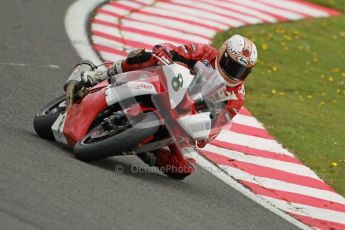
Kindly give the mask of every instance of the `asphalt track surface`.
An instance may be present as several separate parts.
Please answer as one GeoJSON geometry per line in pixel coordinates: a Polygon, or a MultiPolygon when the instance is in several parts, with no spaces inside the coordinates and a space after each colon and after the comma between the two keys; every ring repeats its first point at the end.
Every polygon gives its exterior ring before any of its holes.
{"type": "Polygon", "coordinates": [[[64,18],[67,8],[73,1],[12,0],[2,4],[0,10],[1,19],[0,28],[0,73],[1,77],[0,104],[0,131],[0,217],[1,229],[184,229],[295,229],[296,227],[250,200],[226,185],[198,166],[193,175],[182,182],[170,179],[156,171],[146,167],[134,157],[118,157],[101,161],[93,164],[87,164],[76,160],[68,149],[37,137],[34,132],[32,125],[34,115],[42,105],[63,93],[62,85],[76,62],[80,60],[67,37],[64,26],[64,18]],[[116,164],[124,168],[124,172],[115,172],[116,164]],[[138,167],[147,171],[140,173],[132,171],[138,167]],[[61,66],[55,69],[50,65],[61,66]]]}

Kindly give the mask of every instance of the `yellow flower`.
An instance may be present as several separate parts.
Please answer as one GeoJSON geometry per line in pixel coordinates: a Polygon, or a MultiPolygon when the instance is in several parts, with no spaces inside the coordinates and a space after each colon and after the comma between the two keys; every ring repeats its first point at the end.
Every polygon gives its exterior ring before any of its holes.
{"type": "Polygon", "coordinates": [[[285,37],[283,38],[287,40],[290,41],[292,40],[292,37],[287,35],[282,36],[285,37]]]}
{"type": "Polygon", "coordinates": [[[335,73],[339,72],[339,68],[335,67],[336,68],[333,68],[332,67],[331,72],[335,73]]]}
{"type": "Polygon", "coordinates": [[[341,76],[342,75],[344,78],[345,76],[345,72],[342,72],[341,76]]]}
{"type": "Polygon", "coordinates": [[[308,100],[309,99],[312,99],[313,98],[312,95],[307,95],[308,100]]]}
{"type": "Polygon", "coordinates": [[[326,102],[322,101],[320,102],[320,106],[322,106],[326,104],[324,103],[326,102]]]}
{"type": "Polygon", "coordinates": [[[273,90],[271,91],[274,96],[276,94],[276,90],[275,89],[271,89],[273,90]]]}
{"type": "Polygon", "coordinates": [[[272,66],[272,71],[275,72],[279,69],[275,66],[272,66]]]}
{"type": "Polygon", "coordinates": [[[314,63],[318,62],[318,58],[316,57],[314,57],[313,60],[314,63]]]}
{"type": "Polygon", "coordinates": [[[336,90],[337,93],[341,93],[341,90],[339,89],[336,90]]]}
{"type": "Polygon", "coordinates": [[[283,92],[278,93],[282,96],[285,96],[285,93],[283,92]]]}
{"type": "Polygon", "coordinates": [[[333,82],[334,80],[334,78],[332,77],[328,77],[328,81],[333,82]]]}
{"type": "Polygon", "coordinates": [[[322,92],[321,95],[324,96],[327,94],[324,92],[322,92]]]}
{"type": "Polygon", "coordinates": [[[281,34],[286,32],[285,29],[281,28],[277,28],[276,31],[277,33],[281,34]]]}
{"type": "Polygon", "coordinates": [[[262,43],[261,46],[261,47],[263,50],[267,50],[268,49],[268,45],[266,43],[262,43]]]}
{"type": "Polygon", "coordinates": [[[331,165],[333,167],[337,167],[338,165],[338,163],[334,162],[332,162],[331,165]]]}

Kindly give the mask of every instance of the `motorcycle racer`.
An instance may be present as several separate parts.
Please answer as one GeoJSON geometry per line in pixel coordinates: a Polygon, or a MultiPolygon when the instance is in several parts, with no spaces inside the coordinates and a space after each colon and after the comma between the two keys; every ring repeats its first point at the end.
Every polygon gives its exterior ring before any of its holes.
{"type": "MultiPolygon", "coordinates": [[[[108,78],[124,72],[133,71],[167,63],[177,62],[182,63],[192,70],[197,61],[201,61],[206,65],[212,66],[215,70],[219,78],[226,86],[225,90],[217,93],[217,99],[225,102],[228,111],[230,115],[230,120],[234,117],[243,105],[245,98],[244,81],[249,74],[256,63],[257,57],[257,50],[255,44],[247,38],[240,35],[234,35],[225,41],[218,51],[214,48],[205,44],[194,43],[177,46],[167,43],[160,44],[153,47],[152,52],[149,52],[143,49],[137,49],[129,53],[125,59],[119,60],[106,71],[102,72],[98,71],[86,71],[82,74],[81,81],[83,85],[90,86],[94,85],[108,78]]],[[[155,166],[169,176],[178,179],[183,179],[192,173],[196,162],[193,158],[187,158],[183,157],[183,153],[194,150],[189,143],[185,142],[177,144],[171,144],[168,149],[162,148],[153,153],[149,152],[143,153],[138,155],[144,162],[151,166],[155,166]]],[[[74,79],[68,79],[65,85],[67,106],[72,106],[77,81],[74,79]]],[[[215,138],[219,131],[212,133],[209,138],[202,143],[198,143],[198,147],[202,147],[208,142],[215,138]]],[[[176,136],[184,135],[182,129],[174,125],[173,135],[176,136]]]]}

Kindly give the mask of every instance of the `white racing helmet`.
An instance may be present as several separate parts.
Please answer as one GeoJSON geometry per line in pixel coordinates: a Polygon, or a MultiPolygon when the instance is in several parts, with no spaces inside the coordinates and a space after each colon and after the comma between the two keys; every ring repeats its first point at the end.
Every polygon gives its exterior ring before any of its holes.
{"type": "Polygon", "coordinates": [[[232,87],[237,85],[244,81],[250,73],[252,69],[255,65],[257,60],[257,49],[254,43],[250,40],[240,35],[234,35],[224,42],[219,51],[218,55],[216,59],[216,65],[215,65],[217,73],[220,76],[224,79],[227,85],[232,87]]]}

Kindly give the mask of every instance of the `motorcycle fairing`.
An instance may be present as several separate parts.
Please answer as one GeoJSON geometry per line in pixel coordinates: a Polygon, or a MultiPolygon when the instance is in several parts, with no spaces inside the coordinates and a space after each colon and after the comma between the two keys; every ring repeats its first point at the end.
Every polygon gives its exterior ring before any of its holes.
{"type": "Polygon", "coordinates": [[[190,72],[190,70],[179,64],[173,64],[165,66],[152,68],[143,70],[133,71],[117,75],[111,85],[106,89],[106,99],[109,106],[125,99],[142,95],[153,95],[161,93],[168,92],[169,96],[171,109],[174,109],[183,99],[194,77],[190,72]]]}
{"type": "Polygon", "coordinates": [[[59,115],[57,119],[54,123],[51,128],[55,139],[56,141],[67,145],[68,144],[67,140],[63,134],[63,132],[65,124],[66,117],[67,113],[65,112],[59,115]]]}
{"type": "MultiPolygon", "coordinates": [[[[145,95],[152,95],[153,98],[165,95],[163,102],[164,106],[159,106],[153,101],[159,111],[166,110],[170,115],[171,110],[175,110],[185,97],[187,91],[196,93],[196,98],[202,98],[209,111],[184,114],[181,116],[173,116],[175,121],[170,123],[166,123],[168,130],[172,129],[177,125],[181,127],[192,139],[197,140],[207,139],[215,134],[217,130],[231,119],[222,119],[215,121],[211,115],[217,114],[224,118],[227,113],[224,107],[224,103],[213,99],[214,93],[224,86],[218,82],[213,72],[208,74],[211,75],[204,81],[198,82],[194,85],[195,76],[191,74],[189,69],[177,64],[173,64],[161,67],[157,67],[120,74],[110,80],[110,85],[107,80],[99,84],[94,87],[89,94],[78,103],[74,104],[67,113],[60,116],[52,127],[54,136],[58,136],[61,142],[67,141],[70,146],[72,146],[86,135],[92,123],[99,113],[103,111],[109,106],[116,103],[120,103],[124,111],[128,111],[128,108],[134,104],[136,96],[145,95]],[[61,134],[63,129],[65,140],[61,134]],[[128,104],[122,102],[130,100],[128,104]]],[[[206,75],[203,63],[197,63],[194,72],[201,76],[206,75]]],[[[165,119],[169,120],[168,115],[165,119]]]]}
{"type": "Polygon", "coordinates": [[[109,106],[127,99],[134,98],[137,96],[146,95],[155,95],[162,91],[164,91],[166,87],[165,81],[160,77],[163,73],[161,67],[155,67],[153,68],[149,68],[147,69],[128,72],[117,75],[110,80],[110,83],[107,88],[105,94],[107,105],[109,106]]]}
{"type": "Polygon", "coordinates": [[[157,94],[157,92],[153,84],[149,82],[133,81],[131,81],[117,86],[111,85],[108,86],[105,92],[106,100],[107,105],[109,106],[114,104],[120,101],[137,96],[145,95],[150,94],[157,94]]]}
{"type": "Polygon", "coordinates": [[[194,77],[191,73],[189,69],[181,65],[177,64],[173,64],[171,65],[167,65],[162,67],[165,75],[168,88],[171,109],[174,109],[183,99],[194,77]]]}
{"type": "Polygon", "coordinates": [[[102,88],[97,91],[92,92],[87,95],[78,103],[73,104],[69,110],[68,110],[65,122],[64,127],[63,133],[67,140],[68,145],[72,146],[84,137],[88,131],[92,123],[99,113],[103,112],[107,107],[107,105],[105,96],[105,92],[106,88],[102,88]]]}

